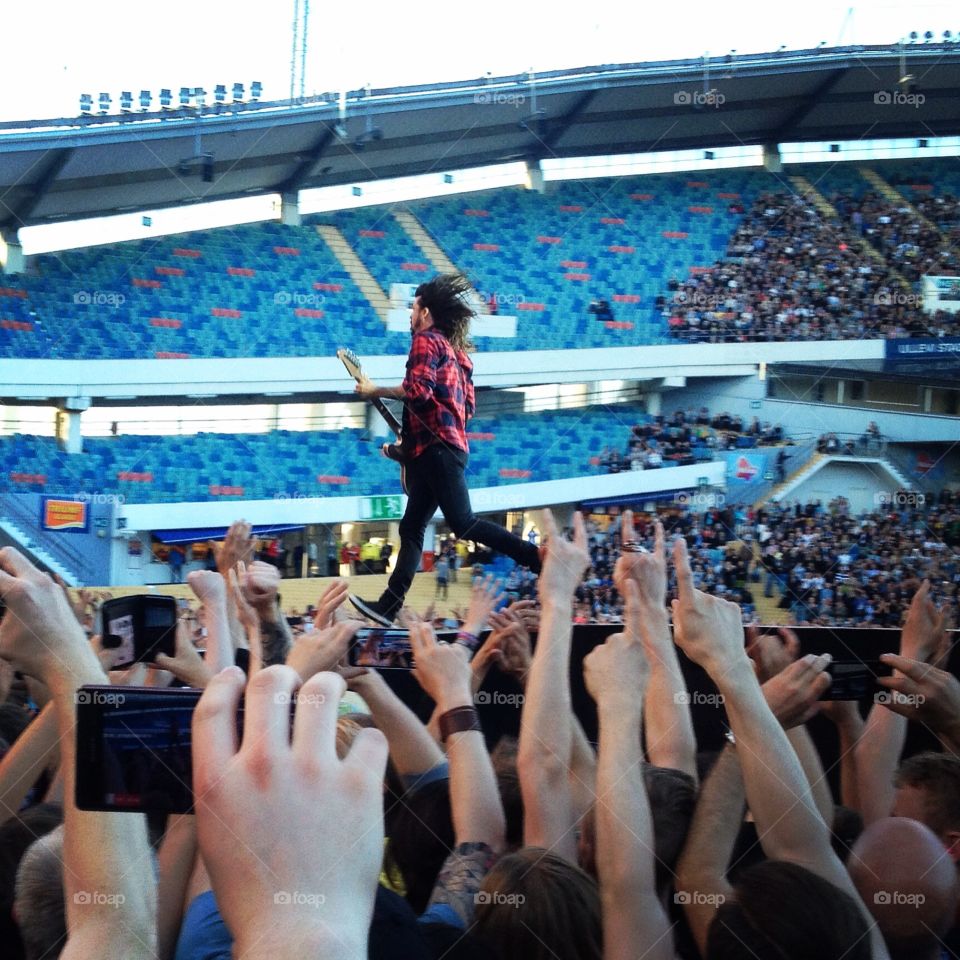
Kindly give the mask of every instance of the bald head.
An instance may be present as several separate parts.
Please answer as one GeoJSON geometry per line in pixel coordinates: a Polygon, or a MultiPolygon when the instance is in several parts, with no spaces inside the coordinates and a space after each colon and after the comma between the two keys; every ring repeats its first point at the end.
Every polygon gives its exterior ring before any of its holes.
{"type": "Polygon", "coordinates": [[[940,939],[950,928],[957,905],[958,891],[956,867],[939,838],[921,822],[900,817],[880,820],[866,828],[855,844],[847,865],[857,890],[882,931],[893,960],[925,960],[939,956],[940,939]]]}

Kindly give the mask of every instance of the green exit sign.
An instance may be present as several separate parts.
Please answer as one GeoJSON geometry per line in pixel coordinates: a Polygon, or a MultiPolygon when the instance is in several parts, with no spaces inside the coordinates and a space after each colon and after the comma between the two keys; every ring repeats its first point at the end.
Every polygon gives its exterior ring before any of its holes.
{"type": "Polygon", "coordinates": [[[399,495],[390,495],[388,496],[377,496],[361,498],[360,509],[360,519],[366,521],[391,520],[400,520],[403,515],[403,497],[399,495]]]}

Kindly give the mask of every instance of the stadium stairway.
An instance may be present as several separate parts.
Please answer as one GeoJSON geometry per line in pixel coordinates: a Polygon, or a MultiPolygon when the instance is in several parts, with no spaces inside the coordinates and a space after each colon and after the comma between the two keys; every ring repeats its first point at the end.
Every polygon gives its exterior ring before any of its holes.
{"type": "Polygon", "coordinates": [[[825,454],[814,452],[801,465],[788,475],[784,481],[773,486],[754,503],[754,509],[758,509],[771,500],[778,501],[790,490],[817,470],[819,464],[827,458],[825,454]]]}
{"type": "Polygon", "coordinates": [[[876,171],[866,166],[859,166],[858,170],[867,182],[883,197],[901,207],[906,207],[909,211],[911,216],[920,221],[933,230],[939,233],[947,239],[940,228],[926,217],[912,204],[908,198],[889,183],[876,171]]]}
{"type": "MultiPolygon", "coordinates": [[[[398,210],[393,212],[393,217],[425,255],[431,264],[438,273],[445,273],[458,272],[458,269],[439,245],[411,212],[398,210]]],[[[489,314],[489,306],[479,297],[478,312],[482,314],[489,314]]]]}
{"type": "MultiPolygon", "coordinates": [[[[806,177],[798,175],[789,176],[790,181],[801,195],[812,203],[815,209],[825,218],[840,223],[840,216],[836,209],[817,189],[806,177]]],[[[905,290],[912,289],[908,281],[900,274],[891,268],[882,254],[865,239],[858,236],[854,233],[849,233],[841,227],[840,232],[863,253],[883,267],[884,271],[893,275],[905,290]]]]}
{"type": "Polygon", "coordinates": [[[386,324],[389,307],[389,300],[377,281],[337,227],[323,224],[316,226],[316,231],[326,243],[330,250],[372,306],[382,321],[386,324]]]}

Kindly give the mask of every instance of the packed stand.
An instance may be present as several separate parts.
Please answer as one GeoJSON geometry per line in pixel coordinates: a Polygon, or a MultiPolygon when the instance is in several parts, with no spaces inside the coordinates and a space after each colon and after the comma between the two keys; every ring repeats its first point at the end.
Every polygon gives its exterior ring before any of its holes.
{"type": "Polygon", "coordinates": [[[960,587],[960,495],[946,490],[938,497],[906,491],[894,494],[876,510],[854,516],[842,495],[829,502],[769,504],[758,510],[756,520],[763,568],[765,596],[781,595],[780,605],[789,611],[796,622],[822,625],[899,627],[903,623],[912,597],[924,578],[931,582],[932,597],[942,606],[948,627],[958,627],[958,591],[960,587]]]}
{"type": "Polygon", "coordinates": [[[684,280],[672,279],[659,303],[674,338],[702,342],[807,341],[942,335],[957,331],[955,318],[945,314],[930,318],[902,296],[901,281],[860,250],[842,223],[829,222],[802,196],[766,192],[751,206],[728,245],[727,255],[708,270],[684,280]]]}
{"type": "Polygon", "coordinates": [[[754,416],[749,424],[739,415],[731,415],[725,411],[712,416],[705,406],[698,409],[678,410],[669,416],[657,414],[650,421],[634,424],[625,451],[607,445],[591,462],[608,473],[688,465],[714,459],[714,452],[757,446],[781,444],[787,441],[781,424],[762,423],[754,416]]]}
{"type": "Polygon", "coordinates": [[[408,623],[414,680],[434,707],[428,723],[397,696],[385,673],[345,661],[362,623],[343,619],[348,584],[334,579],[317,602],[315,628],[294,641],[279,615],[277,567],[254,559],[249,525],[235,524],[217,554],[218,569],[189,574],[207,629],[204,657],[180,628],[174,657],[112,671],[112,653],[85,636],[67,593],[9,546],[0,551],[2,693],[9,746],[0,764],[5,956],[45,960],[55,957],[190,958],[502,958],[512,960],[682,960],[756,957],[926,960],[957,955],[957,838],[960,819],[960,682],[942,668],[948,638],[926,582],[913,593],[897,653],[881,659],[899,672],[877,680],[880,691],[863,713],[856,701],[817,704],[830,686],[829,655],[801,655],[797,636],[745,634],[738,605],[699,590],[685,537],[670,538],[658,522],[641,534],[628,511],[620,521],[618,548],[605,561],[626,604],[623,627],[574,663],[596,708],[597,743],[588,740],[570,690],[575,593],[591,563],[592,536],[578,514],[566,539],[547,511],[539,615],[522,602],[495,613],[501,595],[487,579],[477,584],[456,643],[438,642],[431,626],[415,616],[408,623]],[[77,809],[74,787],[85,747],[75,734],[77,705],[91,702],[87,684],[116,684],[115,704],[140,683],[162,688],[173,680],[203,691],[192,718],[192,813],[159,818],[77,809]],[[480,705],[492,703],[486,682],[495,673],[516,692],[501,701],[519,717],[519,736],[488,745],[480,705]],[[819,709],[836,728],[843,756],[836,797],[806,723],[819,709]],[[936,750],[901,758],[909,720],[940,738],[936,750]],[[716,692],[688,688],[684,670],[702,670],[716,692]],[[246,673],[234,664],[240,649],[248,650],[246,673]],[[242,697],[246,714],[241,734],[236,719],[242,697]]]}

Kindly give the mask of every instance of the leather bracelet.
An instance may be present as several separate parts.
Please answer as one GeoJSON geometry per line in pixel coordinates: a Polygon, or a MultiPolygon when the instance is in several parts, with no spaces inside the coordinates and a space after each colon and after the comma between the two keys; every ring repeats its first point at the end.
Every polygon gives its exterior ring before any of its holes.
{"type": "Polygon", "coordinates": [[[441,740],[444,744],[451,735],[461,732],[482,731],[482,727],[475,706],[462,706],[447,711],[440,716],[438,721],[441,740]]]}
{"type": "Polygon", "coordinates": [[[471,653],[475,652],[479,645],[479,640],[478,636],[465,630],[460,630],[457,635],[456,642],[461,644],[471,651],[471,653]]]}

